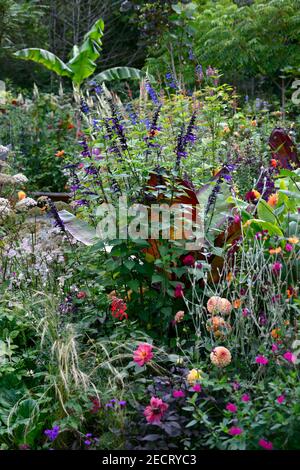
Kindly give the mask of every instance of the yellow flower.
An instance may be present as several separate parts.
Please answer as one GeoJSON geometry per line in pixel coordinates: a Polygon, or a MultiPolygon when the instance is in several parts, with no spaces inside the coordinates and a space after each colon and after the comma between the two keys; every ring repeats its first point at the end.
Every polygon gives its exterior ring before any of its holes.
{"type": "Polygon", "coordinates": [[[257,121],[256,120],[252,120],[251,122],[250,120],[250,124],[252,127],[256,127],[257,125],[257,121]]]}
{"type": "Polygon", "coordinates": [[[192,369],[187,376],[187,380],[189,384],[189,385],[193,385],[197,382],[196,381],[201,379],[201,375],[199,370],[195,369],[192,369]]]}
{"type": "Polygon", "coordinates": [[[300,240],[296,237],[292,237],[288,238],[289,243],[293,244],[297,244],[299,241],[300,240]]]}
{"type": "Polygon", "coordinates": [[[278,199],[279,197],[277,193],[273,193],[275,194],[271,194],[268,199],[267,203],[271,206],[273,207],[278,203],[278,199]]]}
{"type": "Polygon", "coordinates": [[[261,195],[260,192],[256,191],[258,190],[253,189],[252,191],[256,199],[259,199],[261,195]]]}
{"type": "Polygon", "coordinates": [[[26,193],[23,191],[19,191],[18,193],[18,197],[19,201],[20,201],[26,198],[26,193]]]}

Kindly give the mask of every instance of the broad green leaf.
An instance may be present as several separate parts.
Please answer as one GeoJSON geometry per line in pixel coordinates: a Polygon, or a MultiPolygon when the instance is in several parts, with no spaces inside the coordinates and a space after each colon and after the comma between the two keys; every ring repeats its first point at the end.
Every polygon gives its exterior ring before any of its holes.
{"type": "Polygon", "coordinates": [[[108,69],[98,74],[93,77],[94,80],[100,83],[100,82],[117,80],[130,79],[135,79],[139,80],[145,77],[146,73],[138,69],[130,67],[113,67],[115,68],[108,69]]]}
{"type": "Polygon", "coordinates": [[[24,49],[17,51],[14,55],[18,58],[25,60],[30,60],[37,63],[44,65],[47,69],[55,73],[60,76],[66,76],[72,79],[72,70],[58,57],[54,54],[46,50],[41,49],[37,48],[27,48],[29,49],[24,49]]]}
{"type": "Polygon", "coordinates": [[[276,217],[273,212],[272,208],[262,199],[261,199],[258,204],[257,207],[257,211],[259,218],[267,222],[269,222],[273,224],[276,224],[276,217]]]}
{"type": "Polygon", "coordinates": [[[83,44],[79,48],[74,45],[73,52],[73,57],[67,64],[73,72],[73,82],[79,85],[87,78],[93,74],[96,68],[96,64],[95,61],[99,58],[101,50],[102,43],[101,39],[103,35],[104,27],[104,23],[102,19],[99,19],[93,26],[91,30],[84,36],[84,40],[83,44]]]}

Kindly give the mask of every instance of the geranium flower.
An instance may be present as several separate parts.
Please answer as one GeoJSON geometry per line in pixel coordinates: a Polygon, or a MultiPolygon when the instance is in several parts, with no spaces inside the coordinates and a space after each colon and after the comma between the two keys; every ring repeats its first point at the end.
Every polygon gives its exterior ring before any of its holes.
{"type": "Polygon", "coordinates": [[[196,392],[201,392],[202,388],[200,384],[195,384],[192,388],[193,391],[196,392]]]}
{"type": "Polygon", "coordinates": [[[271,450],[273,449],[273,445],[272,442],[268,441],[264,439],[260,439],[258,443],[260,447],[264,448],[266,450],[271,450]]]}
{"type": "Polygon", "coordinates": [[[174,390],[172,395],[173,395],[174,398],[184,398],[185,396],[185,392],[182,390],[174,390]]]}
{"type": "Polygon", "coordinates": [[[283,395],[281,395],[277,397],[276,401],[280,404],[282,404],[285,400],[285,396],[283,395]]]}
{"type": "Polygon", "coordinates": [[[148,423],[155,424],[159,424],[163,416],[167,410],[169,406],[169,405],[163,402],[162,399],[155,397],[151,397],[150,404],[145,408],[144,412],[144,416],[145,416],[148,423]]]}
{"type": "Polygon", "coordinates": [[[256,363],[262,365],[267,365],[269,361],[266,357],[262,355],[258,355],[255,360],[256,363]]]}
{"type": "Polygon", "coordinates": [[[273,352],[277,352],[279,348],[278,349],[278,345],[274,343],[273,345],[272,343],[272,349],[271,347],[272,351],[273,352]]]}
{"type": "Polygon", "coordinates": [[[127,307],[126,303],[122,299],[115,297],[112,298],[111,308],[112,316],[118,319],[119,320],[127,319],[128,318],[128,314],[126,312],[127,307]]]}
{"type": "Polygon", "coordinates": [[[228,430],[228,434],[231,434],[229,435],[234,436],[239,435],[243,433],[243,430],[242,429],[238,427],[233,426],[228,430]]]}
{"type": "Polygon", "coordinates": [[[243,402],[249,402],[250,400],[250,395],[246,393],[242,395],[241,400],[243,402]]]}
{"type": "Polygon", "coordinates": [[[218,367],[225,367],[230,364],[231,360],[231,355],[230,351],[226,348],[222,346],[217,346],[219,347],[214,348],[210,355],[211,362],[218,367]]]}
{"type": "Polygon", "coordinates": [[[290,243],[286,243],[285,248],[286,251],[289,252],[293,251],[293,245],[290,243]]]}
{"type": "Polygon", "coordinates": [[[289,351],[285,353],[284,352],[283,356],[288,362],[295,363],[296,361],[296,356],[291,352],[289,351]]]}
{"type": "Polygon", "coordinates": [[[142,367],[145,363],[147,363],[153,358],[153,354],[152,352],[153,346],[147,343],[143,343],[138,346],[138,348],[134,351],[133,358],[134,362],[135,362],[140,366],[142,367]]]}
{"type": "Polygon", "coordinates": [[[235,413],[237,411],[237,407],[236,405],[232,403],[228,403],[226,406],[226,410],[232,413],[235,413]]]}

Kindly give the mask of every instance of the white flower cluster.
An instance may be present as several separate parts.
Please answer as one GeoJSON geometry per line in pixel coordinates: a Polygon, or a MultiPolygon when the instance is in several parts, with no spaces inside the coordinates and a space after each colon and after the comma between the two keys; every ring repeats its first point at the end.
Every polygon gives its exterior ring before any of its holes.
{"type": "Polygon", "coordinates": [[[15,175],[14,174],[13,178],[16,184],[26,184],[28,181],[27,177],[23,174],[20,173],[15,175]]]}
{"type": "Polygon", "coordinates": [[[9,200],[4,198],[0,198],[0,218],[4,218],[11,214],[11,206],[9,200]]]}
{"type": "Polygon", "coordinates": [[[36,206],[37,204],[37,202],[33,199],[29,197],[25,197],[25,198],[17,202],[15,206],[16,209],[28,209],[36,206]]]}
{"type": "MultiPolygon", "coordinates": [[[[10,280],[10,288],[28,286],[37,281],[45,286],[51,277],[54,267],[58,264],[63,265],[65,260],[63,249],[63,244],[66,238],[55,228],[50,228],[48,224],[43,225],[37,231],[33,240],[32,234],[26,234],[18,240],[12,243],[7,241],[7,245],[2,252],[2,256],[6,259],[7,275],[10,280]]],[[[1,259],[1,249],[0,251],[0,261],[1,259]]]]}

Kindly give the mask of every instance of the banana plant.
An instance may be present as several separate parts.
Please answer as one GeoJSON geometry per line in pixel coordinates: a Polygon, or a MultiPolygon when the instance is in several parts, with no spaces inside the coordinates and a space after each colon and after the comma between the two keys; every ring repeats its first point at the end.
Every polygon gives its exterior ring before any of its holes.
{"type": "MultiPolygon", "coordinates": [[[[93,75],[97,67],[96,60],[100,57],[102,48],[102,38],[104,30],[104,23],[102,19],[98,19],[90,30],[85,36],[81,46],[74,45],[72,51],[72,58],[66,63],[54,54],[46,50],[37,48],[29,48],[18,51],[14,54],[18,59],[29,60],[40,64],[61,77],[68,77],[73,83],[74,89],[78,91],[85,80],[93,75]]],[[[145,74],[141,71],[137,69],[129,67],[115,67],[102,72],[92,79],[99,82],[124,79],[141,79],[145,74]]]]}

